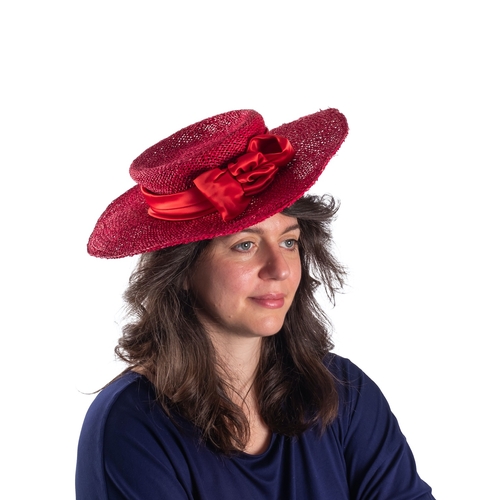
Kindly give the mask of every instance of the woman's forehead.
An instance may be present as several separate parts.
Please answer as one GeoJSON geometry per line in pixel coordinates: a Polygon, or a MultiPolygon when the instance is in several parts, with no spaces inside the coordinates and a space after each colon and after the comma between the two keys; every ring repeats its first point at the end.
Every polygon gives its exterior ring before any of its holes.
{"type": "Polygon", "coordinates": [[[221,238],[227,238],[236,237],[241,234],[247,233],[260,235],[267,234],[281,235],[296,230],[300,230],[297,218],[278,213],[267,219],[231,235],[220,237],[221,238]]]}

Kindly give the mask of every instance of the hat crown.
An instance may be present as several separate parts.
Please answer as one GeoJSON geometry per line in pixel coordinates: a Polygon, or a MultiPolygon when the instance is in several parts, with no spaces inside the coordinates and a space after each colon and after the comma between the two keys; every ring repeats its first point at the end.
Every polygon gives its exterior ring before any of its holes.
{"type": "Polygon", "coordinates": [[[263,117],[254,110],[239,110],[220,114],[193,124],[179,131],[149,148],[134,160],[130,168],[130,176],[141,186],[155,193],[162,194],[171,194],[186,190],[192,187],[194,179],[201,173],[207,170],[224,166],[245,152],[249,141],[253,136],[267,132],[263,117]]]}

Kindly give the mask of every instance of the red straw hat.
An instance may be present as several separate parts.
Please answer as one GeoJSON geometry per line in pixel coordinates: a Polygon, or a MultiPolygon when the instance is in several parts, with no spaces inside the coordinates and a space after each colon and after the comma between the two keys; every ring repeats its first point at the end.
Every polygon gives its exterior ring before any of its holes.
{"type": "Polygon", "coordinates": [[[130,166],[130,175],[138,183],[110,204],[98,220],[88,242],[88,252],[94,256],[106,258],[119,258],[157,250],[167,247],[234,233],[256,224],[283,210],[295,202],[312,186],[345,139],[348,129],[346,119],[337,109],[326,109],[268,131],[261,116],[254,110],[232,111],[209,118],[183,129],[146,150],[130,166]]]}

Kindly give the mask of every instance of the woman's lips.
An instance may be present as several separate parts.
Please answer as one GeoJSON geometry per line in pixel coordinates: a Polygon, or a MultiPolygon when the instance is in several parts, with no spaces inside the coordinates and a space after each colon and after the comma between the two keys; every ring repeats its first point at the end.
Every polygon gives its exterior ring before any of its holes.
{"type": "Polygon", "coordinates": [[[260,296],[252,297],[250,298],[257,304],[262,307],[273,309],[277,309],[283,307],[285,300],[285,295],[280,293],[278,294],[268,294],[260,296]]]}

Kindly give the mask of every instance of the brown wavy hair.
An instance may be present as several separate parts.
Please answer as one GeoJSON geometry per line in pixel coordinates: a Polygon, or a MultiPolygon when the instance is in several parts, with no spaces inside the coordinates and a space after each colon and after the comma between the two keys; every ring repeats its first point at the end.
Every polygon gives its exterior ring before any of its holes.
{"type": "MultiPolygon", "coordinates": [[[[114,352],[130,366],[126,371],[137,369],[146,375],[155,386],[158,399],[168,415],[175,420],[177,414],[192,422],[201,432],[202,440],[227,455],[244,449],[249,437],[249,423],[243,411],[228,395],[234,390],[221,376],[214,347],[194,311],[194,300],[186,286],[198,260],[211,240],[204,240],[151,252],[141,256],[124,295],[129,320],[114,352]]],[[[254,385],[262,418],[272,432],[292,437],[315,425],[321,431],[336,418],[338,410],[338,396],[335,380],[323,363],[324,356],[334,347],[329,335],[330,323],[315,298],[315,290],[322,284],[332,302],[344,284],[345,270],[333,256],[330,226],[339,206],[332,197],[304,196],[282,213],[297,218],[300,228],[299,248],[302,271],[301,281],[282,328],[276,335],[262,338],[261,354],[254,385]]]]}

